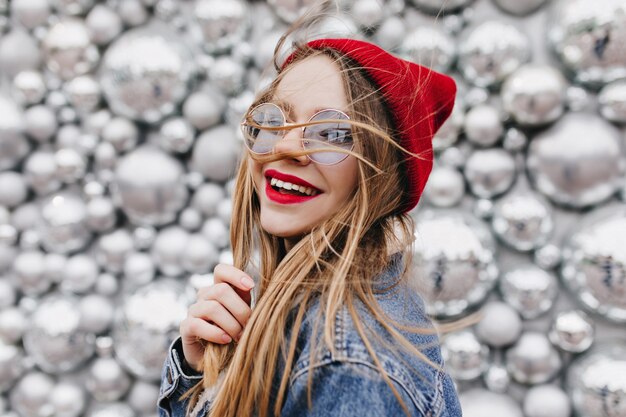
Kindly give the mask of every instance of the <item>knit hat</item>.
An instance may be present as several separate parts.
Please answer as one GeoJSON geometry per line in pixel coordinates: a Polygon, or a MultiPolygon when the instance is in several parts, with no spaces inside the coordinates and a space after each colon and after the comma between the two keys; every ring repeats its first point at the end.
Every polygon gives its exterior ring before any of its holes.
{"type": "MultiPolygon", "coordinates": [[[[343,38],[310,40],[307,45],[315,49],[331,48],[347,55],[359,64],[380,89],[393,118],[394,126],[399,136],[399,144],[411,152],[420,155],[422,159],[407,155],[404,163],[408,184],[405,185],[404,203],[400,209],[404,214],[416,206],[432,169],[433,161],[432,137],[452,112],[456,91],[456,84],[452,78],[425,67],[394,56],[378,46],[361,40],[343,38]]],[[[294,51],[283,62],[282,69],[293,59],[298,51],[294,51]]]]}

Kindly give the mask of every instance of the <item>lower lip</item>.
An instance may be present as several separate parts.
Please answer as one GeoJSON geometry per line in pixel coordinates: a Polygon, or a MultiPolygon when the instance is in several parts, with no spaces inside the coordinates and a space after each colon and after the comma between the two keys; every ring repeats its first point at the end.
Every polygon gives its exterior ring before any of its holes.
{"type": "Polygon", "coordinates": [[[303,196],[287,194],[283,194],[279,192],[272,188],[269,181],[266,181],[266,195],[271,201],[276,202],[282,204],[291,204],[302,203],[308,201],[321,195],[321,193],[315,195],[309,196],[303,196]]]}

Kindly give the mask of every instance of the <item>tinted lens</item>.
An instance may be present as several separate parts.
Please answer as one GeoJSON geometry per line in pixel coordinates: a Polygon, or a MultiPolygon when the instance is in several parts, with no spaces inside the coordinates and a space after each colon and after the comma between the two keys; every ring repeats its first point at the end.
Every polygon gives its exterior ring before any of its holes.
{"type": "MultiPolygon", "coordinates": [[[[338,147],[344,149],[352,149],[353,145],[353,141],[351,131],[351,127],[350,123],[332,122],[306,126],[304,132],[304,146],[308,149],[325,148],[329,146],[338,147]]],[[[338,163],[349,155],[339,152],[318,152],[309,155],[311,158],[317,162],[324,164],[331,164],[338,163]]],[[[331,119],[340,119],[349,120],[345,114],[331,110],[325,110],[315,115],[311,120],[312,121],[331,119]]]]}
{"type": "MultiPolygon", "coordinates": [[[[247,146],[253,152],[262,154],[271,152],[275,144],[283,135],[283,131],[279,130],[267,130],[246,124],[244,124],[243,129],[247,146]]],[[[279,108],[272,104],[266,103],[258,106],[250,112],[249,117],[258,125],[264,127],[275,127],[284,126],[284,118],[283,114],[279,108]]]]}

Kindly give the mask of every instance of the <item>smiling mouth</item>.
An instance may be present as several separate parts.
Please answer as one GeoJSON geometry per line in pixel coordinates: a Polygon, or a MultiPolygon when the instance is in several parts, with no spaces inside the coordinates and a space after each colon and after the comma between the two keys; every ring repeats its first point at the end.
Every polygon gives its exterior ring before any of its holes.
{"type": "Polygon", "coordinates": [[[272,189],[282,194],[293,195],[297,196],[310,197],[315,196],[320,193],[319,191],[310,187],[307,187],[279,180],[275,179],[277,178],[265,177],[272,189]]]}

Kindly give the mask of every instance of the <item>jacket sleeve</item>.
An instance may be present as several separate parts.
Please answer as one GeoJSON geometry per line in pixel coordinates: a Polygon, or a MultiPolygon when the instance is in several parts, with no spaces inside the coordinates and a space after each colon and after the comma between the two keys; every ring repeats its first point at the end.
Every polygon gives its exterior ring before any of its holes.
{"type": "Polygon", "coordinates": [[[184,363],[184,357],[182,349],[182,340],[179,336],[170,346],[168,353],[161,372],[160,388],[157,406],[159,417],[185,417],[186,410],[189,400],[187,399],[180,401],[180,396],[190,389],[197,383],[201,381],[202,374],[195,371],[184,363]]]}
{"type": "MultiPolygon", "coordinates": [[[[337,362],[332,362],[325,365],[308,370],[296,376],[290,385],[285,402],[281,411],[281,417],[323,417],[327,416],[342,417],[377,417],[386,415],[402,417],[406,414],[391,389],[377,369],[363,363],[337,362]],[[308,409],[307,398],[307,387],[309,376],[309,372],[313,372],[312,378],[311,397],[312,408],[308,409]]],[[[419,417],[423,415],[417,408],[404,387],[392,379],[392,383],[406,407],[411,417],[419,417]]]]}

